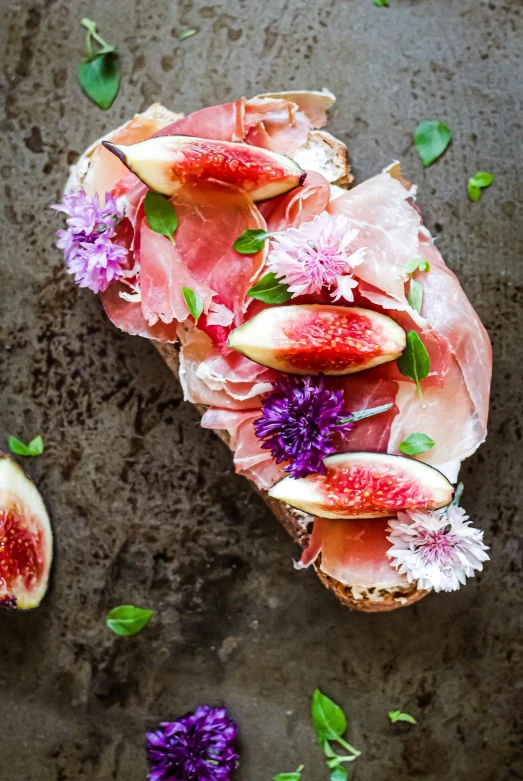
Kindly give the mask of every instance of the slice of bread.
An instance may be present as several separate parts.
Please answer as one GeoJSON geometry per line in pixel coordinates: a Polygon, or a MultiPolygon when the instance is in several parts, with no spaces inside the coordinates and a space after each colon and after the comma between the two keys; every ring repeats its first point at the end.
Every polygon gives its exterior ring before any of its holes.
{"type": "MultiPolygon", "coordinates": [[[[313,565],[322,584],[331,591],[340,602],[349,608],[365,612],[377,612],[388,611],[414,603],[426,595],[427,591],[417,590],[416,584],[406,584],[400,587],[386,588],[379,584],[349,585],[341,583],[321,570],[321,554],[313,565]]],[[[295,158],[302,167],[318,171],[330,182],[334,193],[339,186],[345,188],[353,181],[346,146],[328,132],[320,130],[311,130],[306,142],[298,151],[295,158]]],[[[270,497],[267,492],[252,485],[253,489],[261,496],[290,535],[303,549],[307,547],[313,518],[304,513],[270,497]]],[[[67,192],[81,187],[89,170],[89,163],[102,138],[89,147],[81,158],[71,169],[66,188],[67,192]]],[[[179,353],[177,345],[154,342],[155,346],[175,376],[179,379],[179,353]]],[[[143,115],[149,118],[164,120],[166,124],[175,121],[183,115],[174,113],[159,104],[153,104],[143,115]]],[[[215,431],[218,436],[229,446],[229,435],[224,431],[215,431]]],[[[206,411],[204,406],[196,405],[202,415],[206,411]]],[[[103,138],[108,139],[117,131],[112,131],[103,138]]]]}

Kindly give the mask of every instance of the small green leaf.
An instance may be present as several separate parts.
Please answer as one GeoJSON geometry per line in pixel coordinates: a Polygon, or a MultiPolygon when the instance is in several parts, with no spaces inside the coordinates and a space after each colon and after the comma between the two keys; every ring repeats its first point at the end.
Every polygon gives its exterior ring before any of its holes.
{"type": "Polygon", "coordinates": [[[389,0],[374,0],[374,6],[379,7],[389,7],[389,0]]]}
{"type": "Polygon", "coordinates": [[[115,633],[122,636],[131,636],[140,632],[148,623],[154,611],[139,608],[129,605],[123,605],[112,609],[107,616],[107,626],[115,633]]]}
{"type": "Polygon", "coordinates": [[[117,96],[121,79],[118,57],[114,51],[102,51],[89,60],[79,65],[77,69],[78,79],[83,90],[90,99],[103,110],[109,109],[117,96]]]}
{"type": "Polygon", "coordinates": [[[445,151],[449,144],[451,139],[451,132],[449,128],[445,123],[438,121],[423,121],[418,126],[414,133],[414,141],[424,167],[428,167],[445,151]]]}
{"type": "Polygon", "coordinates": [[[347,726],[346,718],[341,708],[326,696],[322,694],[319,690],[315,690],[313,697],[312,708],[312,716],[315,729],[318,737],[322,743],[325,740],[335,740],[343,734],[347,726]]]}
{"type": "Polygon", "coordinates": [[[262,301],[269,304],[282,304],[292,299],[292,294],[288,290],[288,286],[282,282],[278,281],[274,272],[267,272],[257,284],[247,291],[247,295],[251,297],[262,301]]]}
{"type": "Polygon", "coordinates": [[[455,506],[459,506],[463,492],[464,488],[464,484],[461,482],[459,482],[456,487],[454,494],[454,497],[451,503],[451,505],[455,506]]]}
{"type": "Polygon", "coordinates": [[[428,451],[435,445],[435,441],[433,440],[427,435],[423,433],[413,433],[405,438],[399,445],[399,451],[407,455],[417,455],[428,451]]]}
{"type": "Polygon", "coordinates": [[[17,455],[24,456],[38,456],[42,454],[44,450],[43,438],[39,435],[29,442],[29,446],[24,444],[14,436],[10,436],[8,442],[11,452],[17,455]]]}
{"type": "Polygon", "coordinates": [[[351,762],[357,759],[357,755],[350,755],[344,756],[336,755],[327,761],[327,766],[331,769],[338,767],[341,763],[346,762],[351,762]]]}
{"type": "Polygon", "coordinates": [[[348,772],[346,768],[339,766],[332,771],[330,775],[330,781],[345,781],[348,777],[348,772]]]}
{"type": "Polygon", "coordinates": [[[181,42],[197,34],[197,30],[193,29],[187,29],[183,31],[182,31],[178,37],[178,40],[181,42]]]}
{"type": "Polygon", "coordinates": [[[473,201],[478,201],[481,197],[481,190],[490,186],[494,180],[493,175],[487,172],[478,172],[475,176],[469,179],[467,187],[469,198],[473,201]]]}
{"type": "Polygon", "coordinates": [[[203,311],[203,300],[197,293],[186,287],[182,287],[182,292],[184,300],[190,313],[193,317],[196,325],[203,311]]]}
{"type": "Polygon", "coordinates": [[[409,289],[407,294],[407,298],[408,302],[412,309],[421,314],[423,299],[424,287],[422,283],[415,280],[411,278],[409,285],[409,289]]]}
{"type": "Polygon", "coordinates": [[[417,724],[417,721],[413,717],[406,713],[397,710],[395,711],[390,711],[388,715],[392,723],[399,721],[406,722],[412,724],[417,724]]]}
{"type": "Polygon", "coordinates": [[[403,267],[403,271],[410,275],[417,271],[428,272],[430,271],[430,262],[422,258],[413,258],[406,263],[403,267]]]}
{"type": "Polygon", "coordinates": [[[407,334],[407,343],[406,348],[402,355],[397,359],[397,365],[401,374],[413,380],[416,384],[419,397],[422,398],[421,380],[425,379],[430,373],[430,358],[426,349],[416,331],[409,331],[407,334]]]}
{"type": "Polygon", "coordinates": [[[279,774],[273,778],[273,781],[300,781],[302,772],[304,768],[304,765],[300,765],[295,772],[279,774]]]}
{"type": "Polygon", "coordinates": [[[178,226],[178,219],[174,208],[171,202],[165,197],[159,193],[149,189],[145,197],[144,203],[145,213],[149,227],[154,231],[168,238],[174,243],[174,233],[178,226]]]}
{"type": "Polygon", "coordinates": [[[240,254],[250,255],[258,252],[263,249],[265,240],[275,234],[259,229],[247,229],[233,242],[233,249],[240,254]]]}
{"type": "Polygon", "coordinates": [[[349,418],[341,420],[340,423],[353,422],[385,412],[392,407],[392,402],[384,405],[373,408],[365,409],[352,413],[349,418]]]}

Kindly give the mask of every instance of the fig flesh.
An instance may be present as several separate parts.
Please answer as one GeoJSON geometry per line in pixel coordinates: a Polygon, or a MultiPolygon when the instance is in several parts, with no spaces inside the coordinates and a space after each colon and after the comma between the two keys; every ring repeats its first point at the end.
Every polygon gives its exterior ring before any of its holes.
{"type": "Polygon", "coordinates": [[[406,342],[405,331],[388,316],[364,308],[314,304],[278,306],[265,309],[229,335],[228,346],[240,352],[257,363],[286,373],[308,375],[315,375],[321,372],[327,375],[345,375],[361,371],[398,358],[404,350],[406,342]]]}
{"type": "Polygon", "coordinates": [[[103,145],[112,152],[151,189],[168,196],[173,196],[182,185],[197,185],[202,182],[214,180],[235,186],[249,194],[253,201],[266,200],[285,193],[304,183],[307,174],[290,157],[264,149],[241,143],[216,141],[181,135],[155,137],[132,145],[119,145],[104,140],[103,145]]]}
{"type": "Polygon", "coordinates": [[[298,479],[287,477],[280,481],[269,490],[269,495],[303,511],[319,517],[338,519],[376,518],[396,515],[399,510],[434,510],[448,505],[453,499],[453,487],[444,475],[429,465],[413,459],[394,455],[360,452],[336,454],[323,459],[328,472],[324,475],[316,474],[298,479]]]}
{"type": "Polygon", "coordinates": [[[45,506],[39,492],[33,483],[11,457],[0,454],[0,607],[25,610],[38,606],[46,593],[52,559],[53,545],[51,525],[45,506]]]}

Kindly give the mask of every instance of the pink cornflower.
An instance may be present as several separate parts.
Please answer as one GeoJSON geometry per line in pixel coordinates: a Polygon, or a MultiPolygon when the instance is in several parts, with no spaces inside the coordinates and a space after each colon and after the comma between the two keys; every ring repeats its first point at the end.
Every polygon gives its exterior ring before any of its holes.
{"type": "Polygon", "coordinates": [[[123,216],[114,199],[107,193],[104,206],[100,206],[98,194],[93,197],[88,196],[82,189],[77,192],[63,196],[62,203],[53,205],[53,209],[64,212],[69,215],[67,229],[58,231],[57,247],[63,249],[68,272],[75,275],[75,280],[80,287],[87,287],[96,293],[105,291],[110,283],[124,274],[123,265],[127,257],[127,249],[113,242],[112,239],[115,235],[115,228],[123,216]]]}
{"type": "Polygon", "coordinates": [[[310,222],[303,223],[297,228],[291,228],[274,236],[268,258],[268,269],[276,274],[280,281],[288,285],[293,297],[306,294],[318,294],[325,288],[330,289],[334,301],[343,298],[348,301],[354,301],[353,289],[358,283],[350,272],[364,260],[365,248],[354,251],[351,246],[360,231],[351,227],[351,221],[343,215],[333,215],[323,212],[310,222]]]}
{"type": "Polygon", "coordinates": [[[386,554],[394,560],[392,564],[399,572],[406,575],[409,582],[417,581],[419,589],[433,589],[437,592],[442,591],[453,591],[465,584],[467,577],[472,577],[475,570],[482,570],[484,561],[490,559],[486,552],[487,548],[483,543],[483,532],[470,527],[467,516],[462,508],[451,505],[443,511],[410,511],[398,513],[398,520],[389,522],[390,535],[386,538],[392,543],[392,547],[386,554]]]}

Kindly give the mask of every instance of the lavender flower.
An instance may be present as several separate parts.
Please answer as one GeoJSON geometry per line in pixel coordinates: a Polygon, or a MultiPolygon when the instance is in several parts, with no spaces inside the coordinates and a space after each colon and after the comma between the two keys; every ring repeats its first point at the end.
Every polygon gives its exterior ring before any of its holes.
{"type": "Polygon", "coordinates": [[[237,727],[227,714],[225,708],[212,709],[207,706],[200,706],[195,713],[190,713],[174,722],[161,723],[158,730],[147,734],[146,750],[150,765],[149,781],[228,781],[238,764],[238,757],[233,746],[237,732],[237,727]]]}
{"type": "Polygon", "coordinates": [[[406,574],[409,582],[418,580],[418,589],[428,589],[433,588],[435,592],[456,590],[466,582],[466,577],[472,577],[475,570],[482,570],[484,561],[490,559],[486,552],[487,548],[483,543],[483,531],[471,528],[464,510],[452,504],[443,511],[410,511],[398,513],[398,520],[389,522],[390,536],[386,538],[394,545],[386,554],[394,560],[392,564],[401,574],[406,574]]]}
{"type": "Polygon", "coordinates": [[[288,460],[292,462],[283,469],[296,478],[300,478],[312,473],[326,474],[326,469],[322,459],[336,451],[329,437],[335,432],[348,432],[353,424],[347,420],[352,414],[343,408],[343,390],[334,391],[325,386],[325,377],[321,374],[317,377],[279,377],[273,384],[273,391],[266,395],[262,401],[263,416],[254,422],[256,436],[267,441],[261,447],[270,450],[272,456],[278,464],[288,460]]]}
{"type": "Polygon", "coordinates": [[[68,229],[58,231],[57,247],[63,249],[68,272],[75,275],[75,281],[82,287],[87,287],[96,293],[105,291],[111,282],[123,275],[123,264],[127,255],[127,249],[114,243],[115,227],[123,216],[117,206],[115,199],[107,193],[104,206],[100,206],[98,194],[93,197],[88,196],[82,189],[77,192],[63,196],[62,203],[50,207],[58,211],[62,211],[69,215],[67,221],[68,229]]]}

